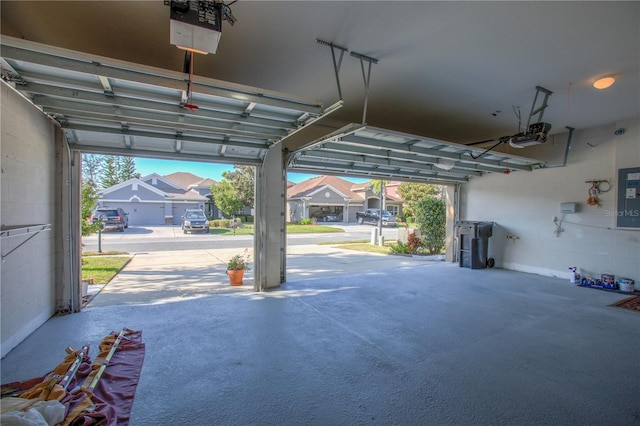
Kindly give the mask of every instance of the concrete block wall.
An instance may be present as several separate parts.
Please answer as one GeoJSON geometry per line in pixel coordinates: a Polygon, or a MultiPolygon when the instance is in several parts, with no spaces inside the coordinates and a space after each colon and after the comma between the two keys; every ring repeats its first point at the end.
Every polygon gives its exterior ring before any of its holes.
{"type": "Polygon", "coordinates": [[[55,291],[56,257],[53,225],[55,221],[56,193],[55,158],[56,154],[55,141],[56,128],[46,116],[14,91],[10,86],[3,82],[0,86],[1,110],[1,138],[0,151],[1,173],[1,207],[0,217],[2,228],[38,224],[52,224],[51,231],[41,232],[18,248],[30,235],[1,238],[3,260],[0,266],[1,332],[1,355],[3,356],[54,314],[56,309],[55,291]]]}
{"type": "MultiPolygon", "coordinates": [[[[489,255],[495,258],[497,267],[569,279],[569,266],[576,266],[584,272],[597,276],[608,273],[640,281],[640,230],[616,228],[617,169],[640,166],[640,119],[634,118],[607,126],[575,131],[566,166],[536,170],[532,172],[513,172],[507,175],[496,174],[474,179],[462,186],[461,207],[461,219],[495,221],[494,233],[489,242],[489,255]],[[587,205],[589,184],[584,181],[604,179],[611,183],[611,190],[600,194],[600,207],[587,205]],[[573,202],[578,203],[578,212],[563,215],[560,210],[560,203],[573,202]],[[556,237],[553,217],[557,217],[562,230],[556,237]],[[625,134],[620,136],[613,135],[616,128],[625,128],[625,134]]],[[[557,136],[543,145],[523,149],[519,155],[548,160],[548,164],[562,163],[566,140],[565,136],[557,136]]],[[[606,183],[600,187],[605,191],[606,183]]]]}

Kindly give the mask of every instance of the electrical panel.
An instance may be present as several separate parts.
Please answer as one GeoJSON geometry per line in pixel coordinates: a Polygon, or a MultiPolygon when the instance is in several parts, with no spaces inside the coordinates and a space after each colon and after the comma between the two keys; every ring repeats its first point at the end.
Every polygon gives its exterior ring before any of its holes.
{"type": "Polygon", "coordinates": [[[617,227],[624,227],[640,228],[640,167],[633,168],[619,169],[618,174],[618,197],[617,210],[614,212],[617,218],[617,227]]]}

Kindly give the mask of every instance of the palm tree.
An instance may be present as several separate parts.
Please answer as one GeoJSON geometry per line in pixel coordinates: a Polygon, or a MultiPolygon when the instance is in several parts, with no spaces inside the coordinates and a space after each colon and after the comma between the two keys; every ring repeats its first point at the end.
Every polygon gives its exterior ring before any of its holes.
{"type": "Polygon", "coordinates": [[[373,193],[378,195],[380,200],[379,205],[378,235],[382,237],[382,211],[385,210],[386,196],[386,188],[388,181],[380,179],[381,180],[374,180],[370,181],[369,185],[371,188],[373,193]]]}

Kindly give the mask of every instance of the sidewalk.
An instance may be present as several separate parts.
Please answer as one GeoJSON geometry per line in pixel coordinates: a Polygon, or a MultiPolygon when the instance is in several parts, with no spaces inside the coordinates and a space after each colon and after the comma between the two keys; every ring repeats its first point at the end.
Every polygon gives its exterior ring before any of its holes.
{"type": "MultiPolygon", "coordinates": [[[[178,300],[192,299],[222,293],[253,291],[253,270],[246,271],[243,286],[230,286],[226,274],[226,263],[235,252],[228,249],[166,251],[135,254],[132,259],[114,279],[100,290],[87,305],[84,309],[115,305],[165,303],[178,300]]],[[[287,253],[287,282],[305,279],[364,273],[378,270],[400,268],[422,264],[429,261],[409,257],[381,255],[337,248],[326,245],[299,245],[289,247],[287,253]]],[[[89,285],[90,293],[95,293],[97,286],[89,285]]]]}

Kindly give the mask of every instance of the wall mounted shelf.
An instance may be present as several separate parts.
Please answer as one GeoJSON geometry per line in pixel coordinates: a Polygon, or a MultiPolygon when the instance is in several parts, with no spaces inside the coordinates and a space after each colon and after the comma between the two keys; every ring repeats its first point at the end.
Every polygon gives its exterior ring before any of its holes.
{"type": "Polygon", "coordinates": [[[5,261],[5,259],[23,245],[33,238],[39,233],[51,230],[51,224],[32,224],[28,225],[19,225],[7,226],[3,225],[0,229],[0,239],[3,239],[15,237],[26,237],[26,239],[5,254],[2,254],[2,261],[5,261]]]}

